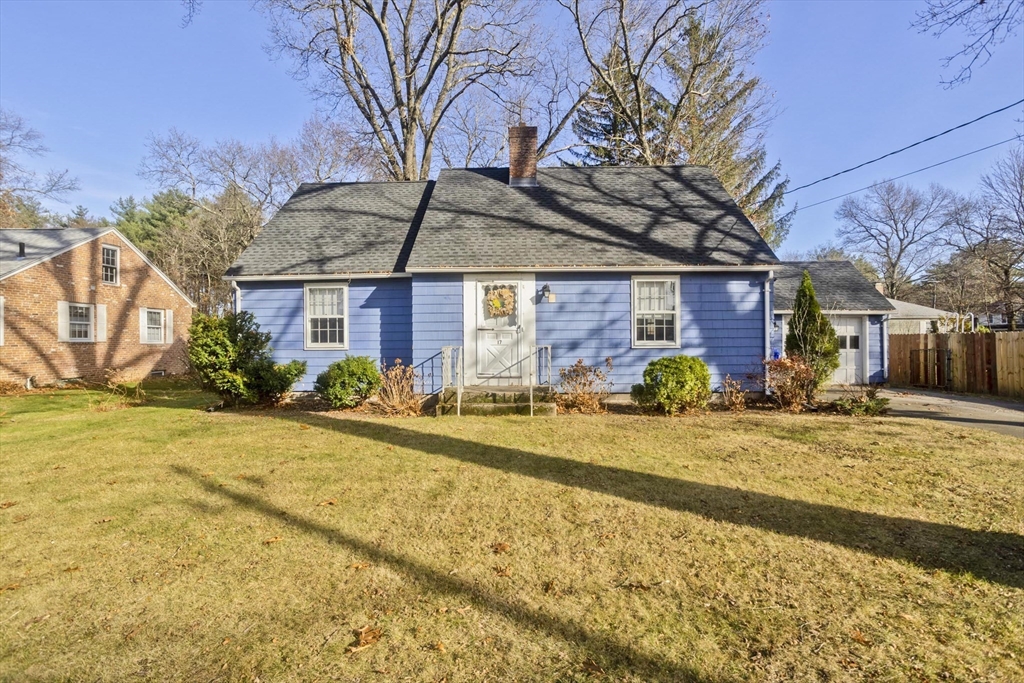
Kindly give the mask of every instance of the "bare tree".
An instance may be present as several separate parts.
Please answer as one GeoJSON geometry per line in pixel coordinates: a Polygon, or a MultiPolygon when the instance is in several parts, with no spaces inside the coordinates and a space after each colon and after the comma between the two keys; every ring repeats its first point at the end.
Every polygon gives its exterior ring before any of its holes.
{"type": "Polygon", "coordinates": [[[271,33],[276,51],[295,60],[295,77],[307,80],[312,94],[326,104],[357,116],[373,139],[387,176],[397,180],[420,180],[429,176],[437,141],[448,114],[457,101],[473,89],[496,89],[510,78],[528,75],[535,64],[527,49],[532,12],[526,0],[437,0],[431,3],[401,0],[263,0],[259,3],[271,20],[271,33]]]}
{"type": "Polygon", "coordinates": [[[837,233],[842,247],[861,252],[881,275],[887,297],[899,298],[913,281],[925,272],[936,256],[950,198],[949,192],[934,184],[926,192],[892,182],[886,182],[873,187],[862,197],[853,196],[845,198],[835,214],[840,223],[837,233]]]}
{"type": "Polygon", "coordinates": [[[970,255],[987,270],[994,283],[999,305],[1006,316],[1011,330],[1017,329],[1017,320],[1024,307],[1024,147],[1018,147],[997,162],[991,173],[982,177],[982,192],[976,197],[957,197],[948,212],[949,243],[970,255]]]}
{"type": "Polygon", "coordinates": [[[42,157],[50,150],[42,144],[42,134],[28,125],[24,118],[8,110],[0,109],[0,224],[4,227],[20,227],[17,219],[22,206],[36,207],[40,199],[51,199],[63,201],[67,194],[78,188],[78,181],[66,170],[60,171],[52,170],[41,176],[26,165],[25,159],[42,157]]]}
{"type": "Polygon", "coordinates": [[[305,122],[297,138],[292,144],[292,153],[295,157],[296,187],[299,182],[325,182],[379,180],[383,178],[383,171],[368,142],[340,123],[318,112],[305,122]]]}
{"type": "Polygon", "coordinates": [[[1024,20],[1024,0],[927,0],[925,9],[918,12],[914,25],[919,31],[941,36],[952,29],[960,29],[966,39],[959,51],[944,59],[945,68],[958,62],[958,72],[945,84],[952,86],[969,81],[975,66],[983,66],[991,57],[994,48],[1016,35],[1024,20]]]}

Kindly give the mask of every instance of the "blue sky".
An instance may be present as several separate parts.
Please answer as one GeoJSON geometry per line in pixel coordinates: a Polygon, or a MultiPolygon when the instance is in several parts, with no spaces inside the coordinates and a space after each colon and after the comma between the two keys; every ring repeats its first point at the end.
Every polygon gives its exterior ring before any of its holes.
{"type": "MultiPolygon", "coordinates": [[[[148,135],[176,127],[208,141],[231,137],[250,142],[293,136],[314,108],[302,85],[288,75],[289,63],[272,60],[262,47],[267,41],[265,20],[246,1],[208,0],[194,24],[181,28],[182,9],[178,1],[116,2],[0,0],[0,105],[17,112],[43,133],[51,153],[35,165],[40,169],[67,168],[81,180],[82,189],[70,197],[70,204],[84,204],[95,215],[107,215],[109,206],[118,196],[144,196],[154,189],[136,175],[148,135]]],[[[959,46],[955,34],[936,39],[908,28],[922,1],[820,1],[782,0],[770,4],[769,42],[758,58],[756,70],[775,91],[780,111],[767,139],[770,156],[781,160],[795,187],[912,142],[1024,97],[1024,35],[1004,45],[968,84],[950,90],[941,87],[941,58],[959,46]]],[[[887,160],[790,196],[803,206],[1024,133],[1024,110],[1019,107],[887,160]]],[[[1007,145],[907,178],[922,187],[933,181],[968,192],[1007,145]]],[[[836,201],[800,212],[782,253],[806,249],[834,237],[836,201]]]]}

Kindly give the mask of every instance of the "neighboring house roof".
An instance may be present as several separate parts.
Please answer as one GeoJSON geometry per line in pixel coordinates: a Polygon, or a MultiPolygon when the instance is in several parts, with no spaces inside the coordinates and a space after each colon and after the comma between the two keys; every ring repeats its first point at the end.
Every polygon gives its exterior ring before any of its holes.
{"type": "Polygon", "coordinates": [[[783,263],[775,272],[774,307],[777,312],[792,310],[797,292],[805,270],[809,272],[817,299],[823,312],[828,313],[835,311],[880,312],[892,311],[894,307],[850,261],[802,261],[783,263]]]}
{"type": "Polygon", "coordinates": [[[70,250],[108,234],[115,234],[145,263],[151,268],[179,295],[193,308],[197,306],[172,280],[148,259],[145,254],[115,228],[109,227],[92,228],[32,229],[0,229],[0,279],[4,279],[47,261],[70,250]],[[19,246],[22,242],[25,246],[25,258],[18,258],[19,246]]]}
{"type": "Polygon", "coordinates": [[[404,271],[406,262],[434,182],[419,182],[302,184],[225,274],[227,278],[260,276],[305,275],[384,274],[404,271]]]}
{"type": "Polygon", "coordinates": [[[408,263],[409,270],[438,269],[720,266],[773,265],[778,259],[709,169],[699,166],[665,166],[657,167],[554,167],[538,169],[536,187],[509,187],[507,168],[453,169],[441,171],[408,263]]]}
{"type": "Polygon", "coordinates": [[[0,277],[4,277],[16,271],[24,270],[77,246],[93,240],[100,235],[111,231],[110,227],[96,228],[36,229],[0,229],[0,277]],[[25,244],[25,258],[18,258],[19,243],[25,244]]]}
{"type": "Polygon", "coordinates": [[[936,320],[955,317],[956,314],[938,309],[894,299],[887,299],[896,311],[889,315],[891,319],[936,320]]]}

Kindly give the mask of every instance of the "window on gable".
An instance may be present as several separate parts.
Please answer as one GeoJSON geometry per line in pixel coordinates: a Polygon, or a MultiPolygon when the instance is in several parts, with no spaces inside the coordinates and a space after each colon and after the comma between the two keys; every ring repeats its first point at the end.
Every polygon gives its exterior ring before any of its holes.
{"type": "Polygon", "coordinates": [[[119,284],[119,248],[112,246],[102,245],[102,282],[106,284],[119,284]]]}
{"type": "Polygon", "coordinates": [[[307,286],[305,291],[306,327],[306,347],[324,347],[347,348],[346,316],[347,310],[347,286],[307,286]]]}
{"type": "Polygon", "coordinates": [[[633,298],[632,305],[634,336],[633,341],[636,346],[678,347],[678,278],[643,278],[633,278],[633,298]]]}
{"type": "Polygon", "coordinates": [[[88,305],[72,304],[68,304],[68,321],[69,325],[68,330],[68,338],[71,340],[88,340],[92,339],[92,306],[88,305]]]}

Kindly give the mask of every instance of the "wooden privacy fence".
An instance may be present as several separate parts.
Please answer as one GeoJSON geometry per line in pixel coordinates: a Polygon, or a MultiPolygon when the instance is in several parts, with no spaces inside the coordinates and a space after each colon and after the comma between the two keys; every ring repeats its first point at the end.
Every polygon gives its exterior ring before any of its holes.
{"type": "Polygon", "coordinates": [[[960,392],[981,393],[1024,399],[1024,332],[999,332],[995,333],[933,334],[905,334],[889,336],[889,382],[894,386],[914,386],[942,388],[960,392]]]}

